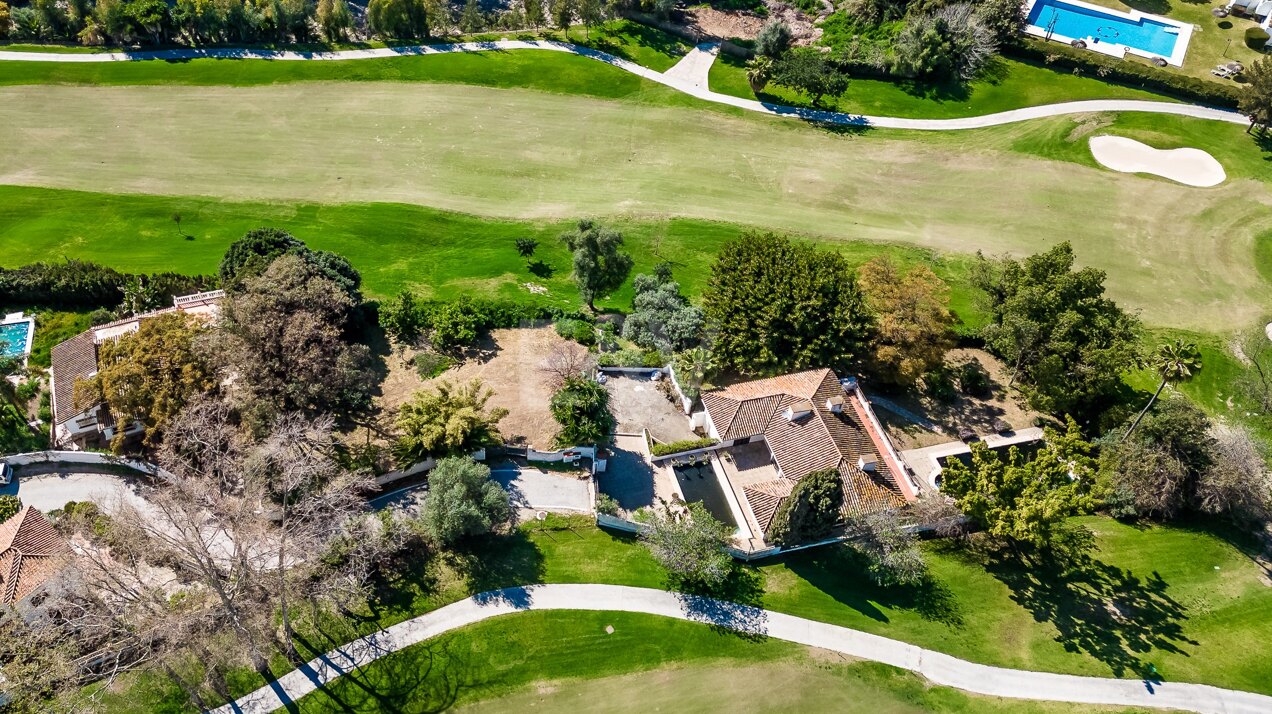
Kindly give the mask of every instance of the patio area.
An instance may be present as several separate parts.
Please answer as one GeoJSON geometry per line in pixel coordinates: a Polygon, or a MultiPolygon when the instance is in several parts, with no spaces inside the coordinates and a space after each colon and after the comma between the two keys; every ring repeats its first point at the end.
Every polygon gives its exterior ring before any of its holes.
{"type": "Polygon", "coordinates": [[[687,417],[664,395],[659,382],[644,376],[608,374],[606,386],[611,396],[610,408],[617,421],[616,431],[620,433],[638,433],[644,428],[659,442],[667,443],[698,437],[690,428],[687,417]]]}
{"type": "Polygon", "coordinates": [[[597,474],[597,485],[599,492],[609,495],[617,501],[620,508],[629,516],[642,507],[651,507],[661,502],[669,503],[682,495],[668,467],[652,465],[644,438],[640,436],[619,434],[615,437],[605,472],[597,474]]]}

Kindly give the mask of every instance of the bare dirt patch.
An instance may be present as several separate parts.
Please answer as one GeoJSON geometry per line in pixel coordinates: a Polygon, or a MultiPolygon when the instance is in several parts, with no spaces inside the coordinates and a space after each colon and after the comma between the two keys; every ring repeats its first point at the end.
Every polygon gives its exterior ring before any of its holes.
{"type": "Polygon", "coordinates": [[[495,392],[487,407],[508,409],[509,413],[499,424],[504,439],[510,443],[524,443],[543,449],[549,449],[557,429],[549,409],[551,392],[539,370],[552,348],[565,342],[550,326],[494,330],[477,344],[460,363],[432,380],[422,380],[409,360],[416,352],[410,348],[400,348],[388,357],[388,374],[382,386],[381,406],[386,414],[392,414],[418,390],[432,386],[443,380],[456,383],[479,379],[495,392]]]}
{"type": "Polygon", "coordinates": [[[926,447],[946,442],[956,438],[960,427],[970,427],[980,434],[993,433],[995,421],[1003,420],[1016,429],[1031,427],[1041,414],[1028,408],[1018,394],[1006,388],[1010,378],[1010,372],[1001,361],[983,350],[973,349],[954,349],[947,354],[946,363],[953,368],[969,361],[975,361],[988,373],[990,386],[988,396],[980,398],[958,391],[953,401],[945,402],[911,392],[901,395],[891,395],[875,402],[876,412],[897,447],[903,450],[926,447]],[[942,431],[937,432],[916,423],[905,415],[889,409],[885,401],[928,420],[942,431]]]}
{"type": "Polygon", "coordinates": [[[690,9],[684,13],[688,27],[697,29],[702,35],[727,39],[732,38],[753,40],[767,20],[750,12],[738,11],[725,11],[703,6],[690,9]]]}

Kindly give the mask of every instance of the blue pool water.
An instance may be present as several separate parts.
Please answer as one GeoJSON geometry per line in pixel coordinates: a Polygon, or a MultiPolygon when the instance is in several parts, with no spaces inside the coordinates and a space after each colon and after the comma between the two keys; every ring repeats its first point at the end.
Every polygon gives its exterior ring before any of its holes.
{"type": "Polygon", "coordinates": [[[1074,39],[1096,38],[1102,42],[1123,45],[1165,57],[1171,57],[1179,37],[1165,30],[1174,26],[1147,19],[1135,22],[1095,10],[1069,4],[1061,0],[1037,0],[1030,12],[1028,23],[1044,31],[1074,39]]]}
{"type": "Polygon", "coordinates": [[[28,323],[24,321],[0,325],[0,355],[7,357],[21,357],[26,354],[27,345],[28,323]]]}

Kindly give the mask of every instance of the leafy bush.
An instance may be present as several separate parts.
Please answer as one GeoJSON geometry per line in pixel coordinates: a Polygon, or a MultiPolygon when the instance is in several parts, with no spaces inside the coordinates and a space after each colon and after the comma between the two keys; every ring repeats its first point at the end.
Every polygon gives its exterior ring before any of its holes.
{"type": "Polygon", "coordinates": [[[454,364],[454,360],[448,356],[432,352],[420,352],[414,356],[412,362],[420,378],[426,380],[434,378],[446,371],[454,364]]]}
{"type": "Polygon", "coordinates": [[[22,501],[16,496],[6,494],[0,496],[0,523],[4,522],[21,512],[23,505],[22,501]]]}
{"type": "Polygon", "coordinates": [[[979,398],[987,396],[990,392],[990,378],[988,372],[975,360],[970,360],[958,366],[956,370],[956,377],[960,390],[965,394],[979,398]]]}
{"type": "Polygon", "coordinates": [[[588,347],[597,343],[596,330],[592,323],[585,320],[573,318],[565,318],[557,321],[554,326],[556,331],[561,337],[572,340],[588,347]]]}
{"type": "Polygon", "coordinates": [[[665,357],[656,350],[642,350],[638,348],[627,348],[616,352],[600,354],[597,360],[598,367],[625,367],[634,368],[645,367],[653,369],[663,367],[666,361],[665,357]]]}
{"type": "Polygon", "coordinates": [[[429,539],[440,545],[451,545],[467,537],[484,534],[512,521],[514,514],[508,494],[499,484],[491,479],[489,468],[466,457],[451,457],[440,460],[429,476],[429,496],[425,501],[420,519],[422,529],[429,539]]]}
{"type": "Polygon", "coordinates": [[[565,385],[552,396],[550,404],[551,413],[561,428],[555,439],[559,447],[603,443],[614,429],[615,420],[608,408],[610,394],[603,385],[591,380],[574,377],[566,380],[565,385]]]}
{"type": "Polygon", "coordinates": [[[1099,74],[1104,80],[1165,93],[1187,100],[1235,109],[1242,95],[1241,89],[1234,84],[1222,84],[1184,75],[1177,72],[1110,57],[1058,43],[1048,43],[1038,38],[1025,38],[1020,42],[1003,48],[1004,53],[1023,59],[1043,62],[1055,68],[1099,74]]]}
{"type": "Polygon", "coordinates": [[[596,511],[601,514],[612,516],[617,516],[620,511],[620,507],[617,501],[609,495],[604,493],[598,493],[596,499],[596,511]]]}
{"type": "Polygon", "coordinates": [[[944,368],[939,368],[923,374],[922,380],[924,393],[931,398],[941,402],[950,402],[956,397],[956,391],[949,371],[944,368]]]}
{"type": "Polygon", "coordinates": [[[659,457],[677,453],[710,447],[718,443],[717,439],[705,438],[680,440],[668,443],[655,443],[651,448],[652,455],[659,457]]]}
{"type": "Polygon", "coordinates": [[[732,571],[734,564],[726,549],[731,539],[733,529],[712,516],[700,501],[687,505],[688,517],[676,517],[671,512],[642,510],[636,517],[648,527],[639,535],[657,561],[665,567],[672,579],[683,584],[704,585],[718,585],[726,580],[732,571]]]}
{"type": "Polygon", "coordinates": [[[755,53],[761,56],[776,58],[784,53],[791,47],[792,33],[788,24],[780,20],[774,19],[766,23],[759,32],[754,43],[755,53]]]}
{"type": "Polygon", "coordinates": [[[1244,39],[1245,43],[1249,48],[1262,51],[1267,44],[1270,37],[1269,33],[1262,28],[1257,26],[1253,26],[1246,29],[1244,35],[1244,39]]]}
{"type": "Polygon", "coordinates": [[[894,43],[894,71],[901,76],[922,78],[971,80],[995,53],[996,45],[992,31],[985,27],[967,2],[939,8],[935,13],[911,16],[894,43]]]}
{"type": "Polygon", "coordinates": [[[482,332],[492,329],[518,327],[528,322],[561,318],[565,313],[560,309],[510,300],[465,297],[455,300],[422,300],[408,291],[404,291],[379,307],[379,323],[391,336],[404,341],[412,341],[424,332],[429,332],[436,347],[445,348],[469,344],[482,332]]]}
{"type": "Polygon", "coordinates": [[[818,104],[823,96],[838,96],[847,90],[850,77],[839,65],[817,49],[806,47],[799,47],[779,57],[774,61],[770,78],[773,83],[799,91],[808,95],[814,105],[818,104]]]}

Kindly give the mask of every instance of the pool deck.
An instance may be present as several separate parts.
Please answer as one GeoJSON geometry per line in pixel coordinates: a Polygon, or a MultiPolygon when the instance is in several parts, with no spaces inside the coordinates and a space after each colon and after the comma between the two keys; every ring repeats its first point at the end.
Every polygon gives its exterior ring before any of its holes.
{"type": "MultiPolygon", "coordinates": [[[[1178,29],[1177,40],[1172,53],[1169,57],[1133,47],[1106,41],[1093,37],[1069,37],[1056,33],[1048,34],[1047,29],[1030,23],[1024,30],[1026,34],[1044,39],[1048,39],[1068,44],[1075,40],[1082,40],[1087,44],[1085,49],[1121,59],[1128,53],[1148,59],[1162,57],[1170,66],[1181,67],[1195,26],[1163,16],[1145,13],[1135,10],[1124,12],[1078,0],[1052,0],[1053,4],[1061,4],[1083,9],[1115,19],[1138,24],[1145,19],[1178,29]]],[[[1026,17],[1031,17],[1033,8],[1040,0],[1029,0],[1025,9],[1026,17]]]]}

